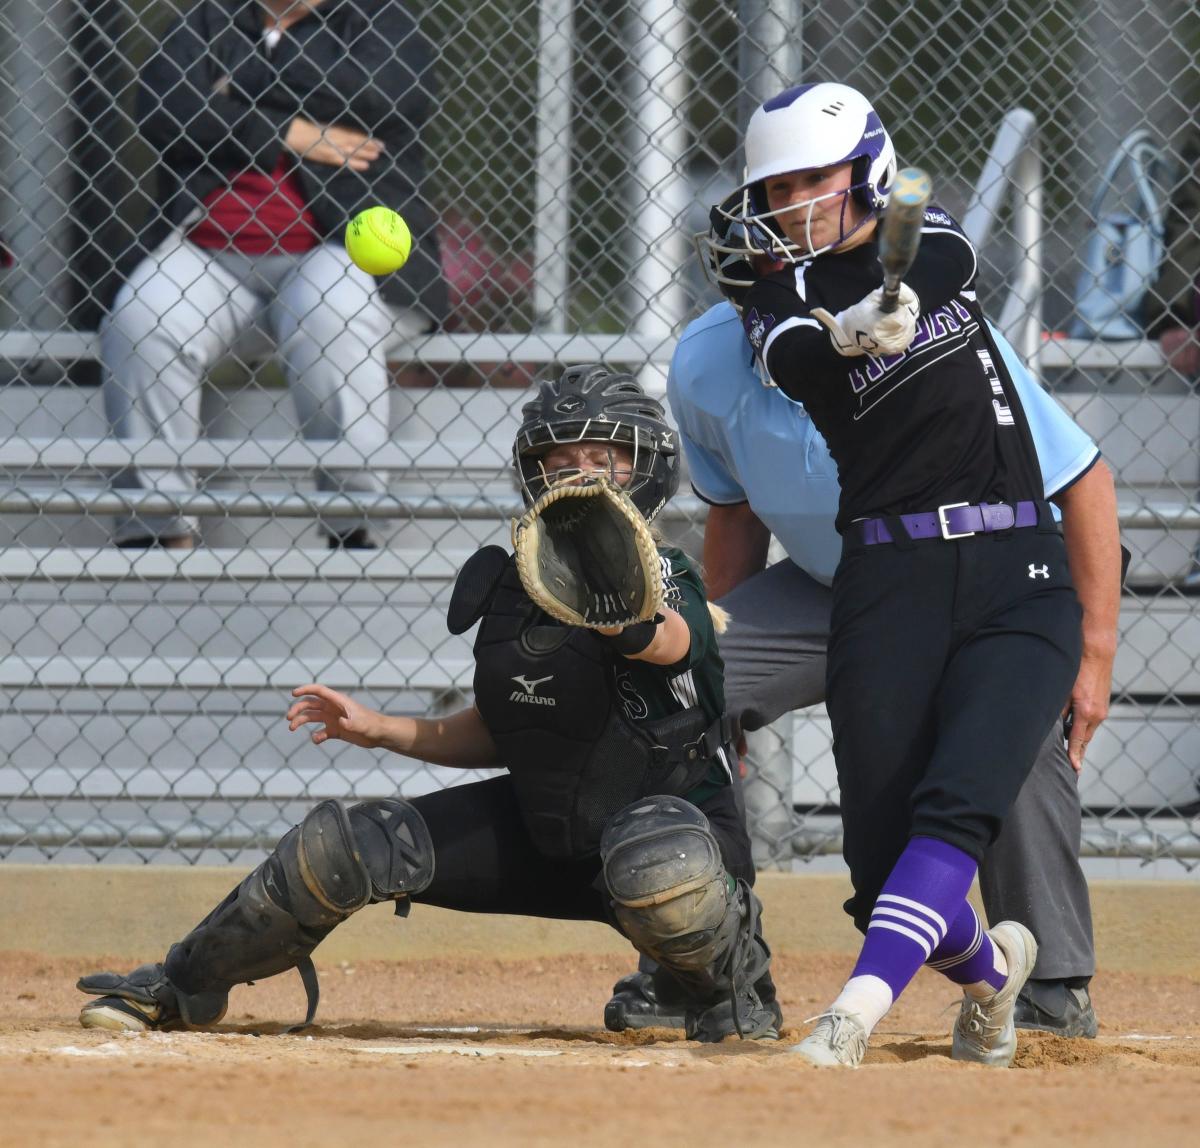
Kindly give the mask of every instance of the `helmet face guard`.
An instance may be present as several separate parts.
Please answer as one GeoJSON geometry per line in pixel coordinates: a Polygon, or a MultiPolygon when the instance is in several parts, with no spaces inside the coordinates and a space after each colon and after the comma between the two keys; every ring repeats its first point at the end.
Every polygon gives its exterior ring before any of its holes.
{"type": "Polygon", "coordinates": [[[676,439],[660,403],[644,393],[633,376],[596,364],[569,368],[558,378],[541,381],[538,396],[524,407],[522,424],[517,433],[513,448],[514,463],[525,504],[532,505],[550,484],[584,473],[576,467],[546,471],[543,457],[557,446],[591,443],[609,447],[608,470],[649,522],[675,493],[679,481],[676,439]],[[631,465],[627,482],[618,481],[615,454],[616,447],[628,452],[631,465]]]}

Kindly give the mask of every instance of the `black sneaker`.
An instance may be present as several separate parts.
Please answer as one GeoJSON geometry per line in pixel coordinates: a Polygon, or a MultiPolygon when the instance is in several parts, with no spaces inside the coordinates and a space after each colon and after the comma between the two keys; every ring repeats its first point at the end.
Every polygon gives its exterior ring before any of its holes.
{"type": "Polygon", "coordinates": [[[776,999],[763,1000],[753,985],[740,986],[736,999],[737,1016],[734,1015],[734,999],[727,995],[705,1009],[688,1008],[685,1018],[685,1031],[687,1039],[708,1043],[717,1043],[735,1034],[746,1040],[778,1040],[782,1024],[782,1011],[776,999]]]}
{"type": "Polygon", "coordinates": [[[146,1004],[115,996],[105,996],[89,1002],[82,1007],[79,1018],[82,1027],[118,1031],[141,1032],[156,1030],[164,1027],[163,1007],[157,1004],[146,1004]]]}
{"type": "Polygon", "coordinates": [[[1029,980],[1017,998],[1014,1013],[1014,1025],[1020,1029],[1044,1031],[1063,1037],[1095,1038],[1098,1031],[1098,1022],[1087,987],[1071,988],[1062,980],[1029,980]]]}
{"type": "Polygon", "coordinates": [[[614,986],[613,995],[604,1008],[604,1027],[613,1032],[651,1028],[683,1028],[685,1024],[685,1006],[682,994],[667,977],[661,977],[656,981],[654,974],[638,971],[621,978],[614,986]]]}
{"type": "Polygon", "coordinates": [[[174,996],[161,963],[151,963],[140,966],[129,974],[107,972],[83,976],[77,983],[77,988],[86,993],[96,995],[99,999],[88,1002],[80,1011],[80,1024],[86,1028],[98,1028],[116,1031],[150,1031],[174,1025],[180,1020],[178,1010],[173,1006],[174,996]]]}
{"type": "Polygon", "coordinates": [[[359,527],[343,533],[332,533],[327,538],[327,547],[331,550],[345,549],[350,550],[375,550],[379,548],[377,543],[372,537],[366,527],[359,527]]]}

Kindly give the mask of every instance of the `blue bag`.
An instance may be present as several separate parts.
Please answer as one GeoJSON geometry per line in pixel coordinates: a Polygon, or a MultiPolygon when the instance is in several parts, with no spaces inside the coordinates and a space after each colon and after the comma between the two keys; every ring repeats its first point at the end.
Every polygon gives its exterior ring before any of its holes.
{"type": "Polygon", "coordinates": [[[1145,337],[1144,306],[1149,290],[1157,278],[1165,255],[1163,209],[1154,181],[1161,173],[1165,159],[1149,130],[1138,129],[1123,140],[1101,178],[1091,209],[1093,224],[1082,255],[1083,268],[1076,282],[1073,317],[1068,332],[1071,337],[1108,340],[1139,339],[1145,337]],[[1129,191],[1118,190],[1117,178],[1127,166],[1129,191]]]}

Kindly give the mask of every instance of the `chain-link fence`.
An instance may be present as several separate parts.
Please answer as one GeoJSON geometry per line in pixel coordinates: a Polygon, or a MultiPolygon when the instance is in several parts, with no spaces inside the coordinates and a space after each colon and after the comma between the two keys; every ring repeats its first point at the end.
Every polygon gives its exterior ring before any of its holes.
{"type": "MultiPolygon", "coordinates": [[[[282,721],[289,688],[316,679],[394,712],[448,711],[470,697],[470,644],[447,633],[443,616],[455,571],[481,543],[503,542],[518,499],[507,464],[525,386],[542,365],[605,358],[660,388],[676,335],[713,301],[691,257],[689,237],[739,176],[739,131],[754,104],[798,80],[843,79],[869,92],[906,159],[933,170],[941,199],[982,248],[987,310],[1103,451],[1118,480],[1124,542],[1133,550],[1110,718],[1094,741],[1082,783],[1086,851],[1191,860],[1200,854],[1200,617],[1196,612],[1200,424],[1198,310],[1200,167],[1200,16],[1187,0],[978,0],[819,4],[797,0],[610,0],[584,5],[565,0],[322,0],[305,20],[299,0],[0,0],[0,374],[0,671],[7,700],[0,721],[0,858],[216,861],[260,851],[318,797],[422,792],[469,776],[343,745],[314,747],[282,721]],[[400,208],[417,233],[416,255],[380,299],[336,254],[345,219],[374,201],[400,208]]],[[[751,739],[748,799],[761,861],[780,865],[838,847],[837,798],[826,717],[821,709],[794,714],[751,739]]],[[[669,536],[698,554],[705,508],[681,494],[665,522],[669,536]]]]}

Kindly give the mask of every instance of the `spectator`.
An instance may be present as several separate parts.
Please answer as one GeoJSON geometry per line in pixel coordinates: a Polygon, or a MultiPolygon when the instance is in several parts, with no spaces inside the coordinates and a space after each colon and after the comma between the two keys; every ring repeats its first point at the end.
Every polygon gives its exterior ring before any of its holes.
{"type": "MultiPolygon", "coordinates": [[[[384,346],[394,330],[415,337],[438,323],[447,308],[432,211],[422,196],[424,160],[418,134],[430,112],[434,88],[431,48],[398,0],[202,0],[169,27],[140,75],[138,114],[143,134],[160,157],[159,220],[145,242],[149,252],[122,287],[100,333],[106,409],[118,437],[179,443],[197,436],[203,373],[252,328],[266,332],[277,347],[306,440],[343,439],[356,445],[365,461],[362,472],[317,473],[320,490],[382,491],[382,480],[367,467],[388,436],[388,382],[384,346]],[[350,263],[340,240],[345,223],[359,211],[379,202],[400,210],[414,232],[414,251],[404,270],[377,283],[350,263]]],[[[134,516],[117,527],[118,546],[191,547],[198,536],[194,518],[134,516]]],[[[187,471],[145,469],[120,474],[117,486],[187,493],[196,483],[187,471]]],[[[330,546],[373,547],[362,520],[323,522],[330,546]]]]}

